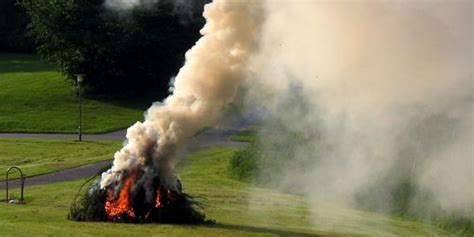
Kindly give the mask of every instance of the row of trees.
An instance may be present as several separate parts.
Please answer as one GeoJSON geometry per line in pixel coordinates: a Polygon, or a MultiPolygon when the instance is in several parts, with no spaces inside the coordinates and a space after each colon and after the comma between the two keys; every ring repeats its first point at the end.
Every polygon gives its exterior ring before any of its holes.
{"type": "MultiPolygon", "coordinates": [[[[166,95],[169,79],[176,74],[183,63],[185,51],[192,46],[199,37],[199,30],[205,22],[200,15],[206,0],[197,0],[189,1],[184,5],[177,6],[174,0],[162,0],[129,9],[111,9],[106,7],[103,0],[18,0],[18,4],[13,7],[27,15],[28,33],[35,41],[38,53],[45,59],[59,66],[67,77],[73,81],[76,73],[86,74],[86,78],[83,83],[86,96],[124,96],[128,97],[140,95],[149,89],[153,89],[155,94],[166,95]]],[[[5,0],[11,2],[16,0],[5,0]]],[[[25,20],[24,16],[21,21],[25,20]]]]}

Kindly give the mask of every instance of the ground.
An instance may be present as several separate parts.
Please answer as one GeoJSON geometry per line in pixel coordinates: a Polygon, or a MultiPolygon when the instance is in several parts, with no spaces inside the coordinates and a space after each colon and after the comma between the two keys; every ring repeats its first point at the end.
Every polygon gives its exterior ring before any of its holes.
{"type": "MultiPolygon", "coordinates": [[[[70,81],[67,81],[58,69],[39,60],[38,55],[8,54],[0,53],[0,132],[36,132],[59,133],[75,133],[78,129],[78,102],[73,92],[70,81]]],[[[83,109],[83,130],[87,133],[96,133],[112,131],[127,127],[132,123],[143,118],[144,111],[153,101],[149,99],[138,99],[136,100],[84,100],[83,109]]]]}
{"type": "Polygon", "coordinates": [[[22,170],[27,176],[32,176],[57,171],[62,169],[80,166],[89,164],[105,160],[111,160],[115,151],[120,149],[122,141],[107,141],[109,140],[79,142],[71,140],[55,139],[30,139],[8,138],[0,138],[0,180],[4,180],[6,170],[11,166],[20,166],[22,170]]]}
{"type": "Polygon", "coordinates": [[[45,236],[49,235],[60,236],[70,235],[81,236],[137,236],[141,235],[162,236],[321,236],[346,236],[367,235],[390,236],[449,236],[449,234],[428,225],[382,215],[343,208],[320,203],[313,203],[316,212],[312,211],[308,200],[300,196],[285,194],[272,190],[260,188],[229,178],[228,161],[237,148],[219,147],[197,151],[191,155],[178,169],[184,186],[184,191],[195,197],[203,205],[204,211],[208,217],[217,221],[217,225],[201,226],[149,224],[80,223],[66,220],[71,202],[83,180],[38,186],[27,187],[25,193],[27,205],[15,205],[0,203],[0,228],[3,234],[9,236],[45,236]]]}
{"type": "MultiPolygon", "coordinates": [[[[0,236],[173,236],[352,236],[365,235],[388,236],[449,236],[450,234],[430,225],[394,217],[335,206],[326,203],[312,202],[301,196],[287,194],[231,179],[228,167],[229,161],[234,153],[243,144],[233,143],[234,147],[227,147],[231,133],[225,130],[215,132],[211,131],[201,133],[198,139],[192,138],[190,149],[196,150],[180,165],[179,169],[185,192],[195,197],[201,204],[208,218],[216,220],[217,224],[204,226],[148,224],[144,225],[105,223],[82,223],[70,221],[66,219],[71,204],[80,186],[86,179],[42,185],[32,185],[27,182],[25,193],[27,205],[11,205],[0,201],[0,236]]],[[[53,67],[39,61],[37,56],[0,54],[0,132],[18,132],[75,133],[77,126],[77,101],[72,92],[69,82],[53,67]]],[[[111,135],[88,136],[85,142],[74,141],[75,137],[58,134],[51,135],[39,134],[35,140],[26,134],[0,138],[0,181],[4,176],[5,169],[12,165],[20,165],[28,176],[45,173],[104,160],[111,160],[114,152],[120,148],[122,132],[111,135]]],[[[108,101],[86,100],[84,104],[84,130],[89,133],[104,132],[126,127],[142,118],[143,110],[151,103],[140,101],[108,101]]],[[[249,129],[234,136],[231,140],[249,142],[255,139],[255,130],[249,129]]],[[[12,192],[18,196],[18,189],[12,192]]],[[[0,200],[4,198],[1,192],[0,200]]]]}

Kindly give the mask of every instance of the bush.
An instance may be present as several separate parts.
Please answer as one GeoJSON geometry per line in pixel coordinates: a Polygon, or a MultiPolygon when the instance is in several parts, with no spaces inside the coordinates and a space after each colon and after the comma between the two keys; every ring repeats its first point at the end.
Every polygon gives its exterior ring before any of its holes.
{"type": "Polygon", "coordinates": [[[244,181],[255,181],[260,170],[259,167],[259,158],[260,154],[259,150],[255,145],[251,145],[251,146],[235,152],[230,161],[229,165],[229,169],[234,178],[244,181]]]}

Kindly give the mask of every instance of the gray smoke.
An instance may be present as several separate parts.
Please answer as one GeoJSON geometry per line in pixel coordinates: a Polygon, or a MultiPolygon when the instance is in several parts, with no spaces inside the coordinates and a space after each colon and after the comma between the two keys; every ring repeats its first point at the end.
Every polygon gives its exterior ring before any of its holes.
{"type": "Polygon", "coordinates": [[[267,177],[282,188],[300,192],[315,200],[329,200],[356,207],[359,199],[368,199],[360,193],[369,193],[379,208],[394,198],[393,193],[398,184],[408,181],[415,190],[415,197],[410,200],[409,208],[415,209],[425,194],[444,211],[474,218],[473,145],[473,47],[472,1],[289,1],[269,0],[265,2],[266,20],[262,31],[261,48],[253,59],[254,80],[250,81],[247,105],[253,107],[257,101],[271,113],[260,135],[266,157],[262,177],[267,177]]]}

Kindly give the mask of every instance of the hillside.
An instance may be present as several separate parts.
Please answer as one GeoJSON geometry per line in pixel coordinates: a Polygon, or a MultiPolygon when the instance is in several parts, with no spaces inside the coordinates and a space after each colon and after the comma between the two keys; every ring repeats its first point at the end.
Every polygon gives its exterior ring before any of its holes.
{"type": "MultiPolygon", "coordinates": [[[[55,67],[43,62],[36,55],[12,54],[0,54],[0,132],[66,133],[77,133],[78,121],[78,101],[73,92],[71,85],[55,67]]],[[[101,133],[127,127],[136,121],[143,119],[143,112],[152,103],[150,99],[138,99],[134,100],[83,100],[83,132],[88,133],[101,133]]]]}

